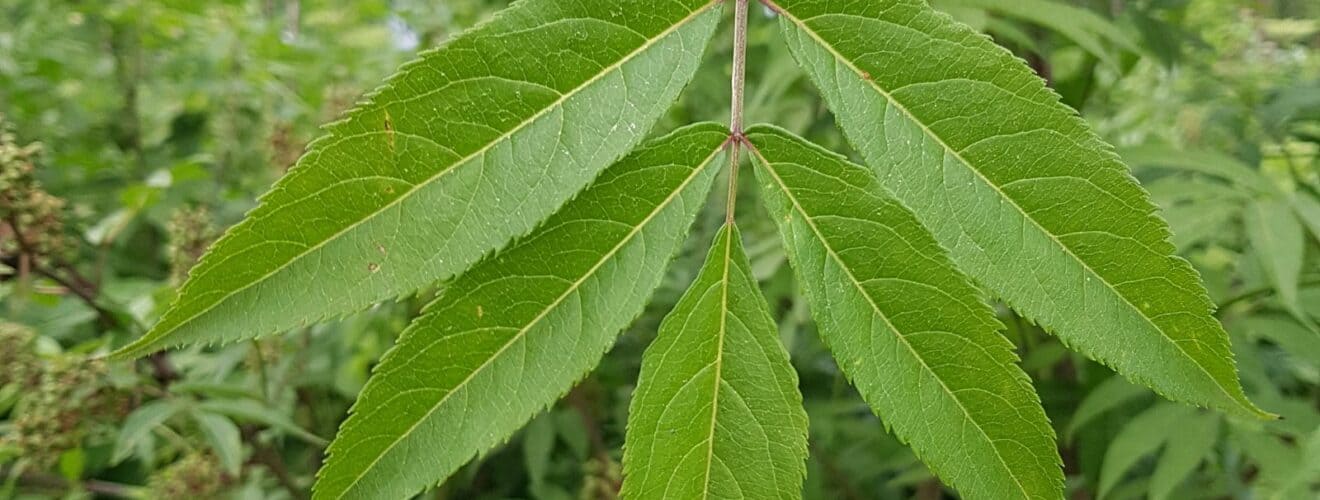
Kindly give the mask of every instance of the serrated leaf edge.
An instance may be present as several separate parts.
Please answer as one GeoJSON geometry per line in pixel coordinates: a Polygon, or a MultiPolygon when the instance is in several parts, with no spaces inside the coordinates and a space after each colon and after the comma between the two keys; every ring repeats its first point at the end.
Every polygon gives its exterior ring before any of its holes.
{"type": "MultiPolygon", "coordinates": [[[[851,283],[865,299],[875,313],[895,336],[928,373],[934,373],[919,352],[915,350],[883,311],[861,285],[859,280],[854,276],[850,267],[844,263],[826,239],[790,190],[770,164],[768,160],[751,141],[747,141],[748,150],[756,156],[759,166],[773,178],[780,189],[792,203],[795,211],[803,216],[803,220],[812,231],[830,257],[846,275],[851,283]]],[[[997,447],[993,446],[994,441],[966,408],[961,399],[938,376],[933,376],[943,390],[955,403],[986,441],[992,444],[991,448],[1005,470],[1022,493],[1024,498],[1030,498],[1029,492],[1013,472],[1013,468],[1005,459],[997,447]]],[[[1035,400],[1039,405],[1039,400],[1034,390],[1029,390],[1035,400]]],[[[1018,358],[1014,352],[1013,359],[1018,358]]]]}
{"type": "MultiPolygon", "coordinates": [[[[901,103],[893,98],[891,94],[870,79],[865,77],[866,73],[837,51],[834,46],[823,39],[802,20],[776,4],[771,0],[762,0],[780,15],[782,19],[792,23],[818,43],[823,48],[834,56],[835,60],[845,66],[879,93],[893,106],[908,118],[910,122],[918,126],[946,152],[964,165],[987,185],[992,188],[1027,220],[1082,266],[1086,272],[1094,276],[1134,311],[1144,321],[1150,325],[1212,381],[1213,385],[1231,401],[1237,404],[1239,413],[1262,419],[1276,419],[1276,415],[1261,410],[1242,395],[1235,397],[1199,362],[1188,353],[1181,344],[1168,337],[1162,328],[1145,315],[1128,297],[1121,293],[1107,280],[1094,271],[1089,264],[1082,260],[1051,232],[1046,230],[1027,212],[971,163],[919,120],[901,103]]],[[[1199,296],[1209,315],[1214,308],[1203,289],[1199,296]]],[[[1151,388],[1167,398],[1190,403],[1199,407],[1209,404],[1189,401],[1182,398],[1173,398],[1160,389],[1151,388]]],[[[1190,268],[1190,264],[1180,257],[1173,255],[1166,257],[1180,265],[1190,268]]],[[[1121,160],[1111,147],[1101,150],[1121,164],[1121,160]]],[[[1140,377],[1124,373],[1124,376],[1142,381],[1143,385],[1153,386],[1140,377]]],[[[1162,236],[1167,243],[1171,233],[1165,225],[1162,236]]],[[[1236,375],[1236,360],[1230,359],[1230,363],[1236,375]]],[[[1143,194],[1149,199],[1149,194],[1137,183],[1143,194]]],[[[1109,360],[1097,359],[1103,364],[1110,366],[1109,360]]],[[[1148,217],[1157,209],[1152,205],[1148,217]]],[[[947,14],[935,11],[939,15],[948,18],[947,14]]],[[[1057,94],[1047,87],[1051,94],[1057,98],[1057,94]]],[[[1003,50],[999,45],[993,44],[996,49],[1003,50]]]]}
{"type": "MultiPolygon", "coordinates": [[[[666,208],[696,179],[708,168],[712,165],[712,161],[725,149],[726,140],[701,162],[683,182],[617,244],[601,257],[599,261],[523,327],[485,361],[458,383],[425,414],[375,457],[372,462],[363,468],[361,473],[343,487],[343,491],[336,499],[342,498],[395,446],[425,421],[455,393],[503,353],[509,347],[518,341],[536,324],[576,291],[590,277],[636,236],[661,212],[666,208]]],[[[702,122],[689,127],[706,126],[710,124],[702,122]]],[[[440,299],[425,308],[429,311],[440,299]]],[[[423,316],[414,321],[414,325],[427,316],[423,316]]]]}
{"type": "MultiPolygon", "coordinates": [[[[142,356],[152,351],[176,347],[182,344],[159,341],[171,333],[222,304],[231,297],[260,283],[302,258],[369,220],[385,210],[402,202],[418,190],[429,185],[462,167],[554,110],[571,98],[640,55],[719,4],[722,0],[712,0],[708,4],[693,10],[689,15],[648,40],[636,49],[600,71],[582,84],[562,94],[559,98],[476,151],[453,162],[451,166],[418,183],[367,216],[343,228],[314,245],[308,247],[276,268],[245,285],[227,293],[216,302],[178,322],[168,330],[158,333],[153,329],[131,343],[110,354],[109,358],[113,360],[126,360],[142,356]]],[[[332,133],[314,140],[302,158],[306,158],[317,151],[320,143],[337,137],[332,133]]],[[[378,88],[347,114],[351,114],[374,102],[374,97],[382,88],[378,88]]],[[[404,72],[413,65],[421,63],[426,55],[443,49],[447,44],[428,52],[420,58],[402,67],[396,75],[404,72]]],[[[324,127],[332,129],[357,118],[350,116],[324,127]]],[[[173,309],[181,300],[184,294],[181,288],[169,310],[173,309]]],[[[223,339],[207,345],[224,345],[233,341],[223,339]]],[[[200,269],[205,258],[191,269],[200,269]]],[[[190,269],[188,282],[192,281],[193,275],[190,269]]],[[[222,237],[216,245],[228,238],[222,237]]]]}

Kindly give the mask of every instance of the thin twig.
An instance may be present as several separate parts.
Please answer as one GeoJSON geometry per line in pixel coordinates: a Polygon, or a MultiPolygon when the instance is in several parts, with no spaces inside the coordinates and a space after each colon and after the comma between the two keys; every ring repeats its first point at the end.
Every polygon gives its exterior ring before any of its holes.
{"type": "MultiPolygon", "coordinates": [[[[47,473],[32,471],[27,471],[20,474],[18,478],[19,485],[41,490],[51,490],[67,492],[72,489],[77,488],[98,496],[131,499],[142,498],[137,488],[132,486],[100,480],[90,479],[76,483],[70,482],[62,477],[47,473]]],[[[7,469],[0,473],[0,476],[8,476],[11,470],[7,469]]]]}
{"type": "MultiPolygon", "coordinates": [[[[97,283],[84,278],[72,264],[58,259],[53,259],[54,268],[46,267],[36,258],[38,254],[31,244],[24,237],[16,219],[12,215],[5,220],[13,231],[15,241],[18,245],[22,262],[35,274],[43,276],[55,282],[78,298],[96,313],[103,326],[123,330],[139,336],[148,329],[130,315],[120,315],[102,305],[99,298],[100,288],[97,283]]],[[[153,368],[153,377],[163,386],[179,378],[179,374],[173,367],[164,352],[158,352],[147,358],[153,368]]]]}

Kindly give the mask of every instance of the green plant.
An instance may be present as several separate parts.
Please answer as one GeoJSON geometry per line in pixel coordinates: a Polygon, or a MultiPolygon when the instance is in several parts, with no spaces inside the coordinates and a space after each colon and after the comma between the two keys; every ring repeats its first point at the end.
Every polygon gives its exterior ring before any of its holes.
{"type": "Polygon", "coordinates": [[[180,345],[242,341],[340,316],[442,282],[442,291],[385,356],[332,445],[314,491],[320,498],[405,497],[451,474],[471,458],[500,443],[589,372],[623,329],[642,311],[701,206],[724,157],[729,161],[726,221],[694,286],[681,298],[646,357],[630,413],[622,492],[638,497],[737,495],[794,497],[805,473],[806,423],[792,370],[753,279],[734,220],[741,149],[749,150],[756,178],[826,345],[875,412],[944,480],[970,498],[1061,498],[1064,480],[1048,419],[983,295],[996,296],[1079,352],[1172,399],[1248,418],[1270,418],[1242,394],[1228,340],[1195,270],[1175,254],[1167,226],[1117,156],[1023,64],[992,41],[921,2],[767,1],[794,58],[818,87],[865,167],[770,125],[741,126],[748,1],[736,0],[731,126],[699,123],[637,146],[693,76],[726,1],[676,0],[671,2],[526,0],[404,67],[318,140],[262,202],[203,256],[172,306],[148,334],[114,354],[121,360],[180,345]]]}

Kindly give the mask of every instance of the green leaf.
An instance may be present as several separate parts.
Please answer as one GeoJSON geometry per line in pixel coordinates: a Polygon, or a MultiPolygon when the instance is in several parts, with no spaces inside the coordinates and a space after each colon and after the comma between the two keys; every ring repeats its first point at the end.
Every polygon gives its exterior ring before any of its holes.
{"type": "Polygon", "coordinates": [[[255,401],[244,399],[224,399],[222,400],[208,400],[200,403],[196,406],[200,410],[227,416],[240,421],[249,421],[258,422],[270,427],[281,430],[310,444],[320,447],[326,446],[326,441],[322,438],[301,427],[291,419],[288,415],[255,401]]]}
{"type": "Polygon", "coordinates": [[[531,229],[641,140],[690,79],[720,16],[711,0],[681,0],[659,3],[641,0],[524,0],[486,23],[409,63],[310,146],[309,151],[245,219],[216,243],[193,271],[175,303],[148,334],[115,354],[121,359],[187,343],[232,341],[277,332],[359,310],[373,303],[413,291],[465,270],[481,257],[531,229]]]}
{"type": "Polygon", "coordinates": [[[1266,338],[1296,358],[1301,362],[1320,367],[1320,336],[1309,330],[1286,316],[1265,314],[1252,316],[1242,320],[1243,327],[1248,331],[1260,337],[1266,338]]]}
{"type": "Polygon", "coordinates": [[[717,170],[715,160],[729,132],[715,123],[687,127],[644,146],[604,172],[595,183],[529,235],[455,279],[408,329],[379,365],[329,449],[329,457],[315,487],[315,498],[401,498],[447,477],[476,454],[501,443],[539,411],[555,401],[596,364],[618,335],[643,309],[703,203],[717,170]]]}
{"type": "Polygon", "coordinates": [[[939,245],[908,210],[884,193],[869,170],[781,130],[758,125],[747,132],[768,210],[780,226],[789,259],[808,298],[822,336],[844,372],[883,421],[927,463],[934,472],[968,498],[1061,498],[1063,477],[1053,431],[1010,342],[996,331],[1002,327],[975,287],[955,269],[939,245]]]}
{"type": "Polygon", "coordinates": [[[1305,324],[1312,325],[1311,320],[1300,307],[1298,288],[1306,244],[1302,225],[1294,215],[1292,208],[1287,202],[1272,198],[1264,198],[1251,203],[1245,212],[1244,224],[1255,255],[1284,308],[1305,324]]]}
{"type": "Polygon", "coordinates": [[[1253,462],[1258,471],[1252,485],[1257,497],[1270,500],[1287,500],[1313,497],[1314,488],[1320,484],[1320,430],[1316,430],[1294,444],[1286,444],[1276,435],[1265,432],[1250,432],[1234,429],[1233,440],[1253,462]]]}
{"type": "Polygon", "coordinates": [[[1121,377],[1112,376],[1091,390],[1079,404],[1073,413],[1065,432],[1066,440],[1071,441],[1078,430],[1105,413],[1149,393],[1145,388],[1131,384],[1121,377]]]}
{"type": "Polygon", "coordinates": [[[822,92],[848,138],[886,186],[937,237],[959,268],[1028,318],[1057,335],[1072,348],[1173,399],[1210,406],[1241,415],[1268,416],[1245,398],[1235,371],[1227,335],[1210,313],[1213,305],[1192,266],[1174,255],[1167,225],[1154,214],[1155,208],[1111,149],[1027,67],[989,39],[930,9],[922,0],[875,2],[780,0],[781,25],[793,53],[822,92]]]}
{"type": "Polygon", "coordinates": [[[1173,426],[1164,430],[1169,434],[1167,446],[1156,466],[1149,485],[1149,499],[1154,500],[1163,500],[1169,498],[1177,486],[1196,470],[1203,460],[1212,453],[1219,436],[1220,416],[1207,413],[1198,413],[1192,417],[1178,422],[1173,426]]]}
{"type": "Polygon", "coordinates": [[[1102,465],[1097,498],[1104,498],[1107,494],[1140,459],[1157,451],[1168,440],[1170,428],[1177,425],[1193,415],[1194,410],[1186,407],[1169,404],[1159,404],[1138,415],[1127,423],[1106,449],[1102,465]]]}
{"type": "Polygon", "coordinates": [[[638,386],[630,405],[625,447],[622,497],[631,499],[800,498],[807,454],[807,419],[797,387],[797,377],[779,340],[778,330],[753,275],[736,227],[726,225],[718,234],[698,277],[661,324],[657,337],[644,354],[638,386]]]}
{"type": "Polygon", "coordinates": [[[1120,62],[1113,52],[1105,45],[1106,41],[1131,52],[1142,52],[1136,43],[1125,33],[1110,21],[1090,10],[1051,0],[943,0],[949,4],[967,7],[977,7],[1006,16],[1030,22],[1059,33],[1115,69],[1121,67],[1120,62]]]}
{"type": "Polygon", "coordinates": [[[129,457],[141,441],[148,436],[158,427],[186,407],[177,399],[165,399],[147,403],[136,409],[126,418],[117,437],[111,458],[111,463],[116,464],[129,457]]]}
{"type": "Polygon", "coordinates": [[[1259,194],[1279,194],[1279,189],[1273,182],[1259,171],[1235,158],[1214,151],[1190,150],[1182,150],[1155,144],[1150,144],[1137,147],[1122,149],[1121,157],[1134,166],[1145,166],[1206,175],[1246,187],[1259,194]]]}
{"type": "Polygon", "coordinates": [[[197,423],[203,436],[211,446],[212,450],[227,473],[235,476],[239,473],[243,459],[243,454],[240,429],[228,418],[217,414],[203,412],[195,412],[191,415],[197,423]]]}
{"type": "Polygon", "coordinates": [[[530,421],[523,433],[523,443],[524,464],[533,488],[544,485],[555,443],[556,433],[550,414],[544,414],[530,421]]]}
{"type": "Polygon", "coordinates": [[[1293,196],[1293,207],[1299,220],[1304,223],[1311,234],[1320,243],[1320,200],[1319,200],[1307,193],[1298,193],[1293,196]]]}
{"type": "Polygon", "coordinates": [[[1162,210],[1162,214],[1168,223],[1172,233],[1171,240],[1178,249],[1185,251],[1202,242],[1225,236],[1224,227],[1232,227],[1243,211],[1243,206],[1230,203],[1187,203],[1162,210]]]}

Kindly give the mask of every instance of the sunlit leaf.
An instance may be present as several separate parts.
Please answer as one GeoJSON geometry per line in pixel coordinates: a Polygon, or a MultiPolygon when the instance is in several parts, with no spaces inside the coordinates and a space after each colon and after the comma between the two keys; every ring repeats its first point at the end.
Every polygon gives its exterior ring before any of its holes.
{"type": "Polygon", "coordinates": [[[148,334],[116,354],[124,358],[186,343],[216,343],[268,334],[350,313],[384,299],[408,293],[461,272],[490,251],[527,232],[643,138],[691,77],[720,16],[711,0],[684,0],[668,2],[601,0],[577,2],[526,0],[405,66],[317,140],[290,173],[262,198],[261,204],[213,246],[192,271],[176,302],[148,334]]]}
{"type": "Polygon", "coordinates": [[[501,443],[536,414],[566,392],[596,364],[618,335],[643,309],[703,203],[717,169],[710,166],[729,134],[721,125],[698,124],[649,143],[605,171],[595,183],[529,235],[458,277],[404,333],[376,370],[330,448],[315,489],[315,498],[396,498],[408,496],[447,477],[475,455],[501,443]]]}
{"type": "Polygon", "coordinates": [[[644,356],[638,386],[630,407],[624,460],[625,478],[621,495],[629,499],[800,498],[807,451],[807,423],[795,373],[784,350],[769,309],[753,275],[736,228],[727,225],[718,233],[699,276],[661,325],[657,337],[644,356]]]}
{"type": "Polygon", "coordinates": [[[1155,207],[1112,150],[1023,63],[985,37],[914,0],[878,2],[778,0],[782,28],[792,52],[817,85],[849,139],[889,191],[910,208],[949,252],[956,266],[1035,323],[1060,337],[1067,345],[1170,398],[1255,417],[1268,416],[1246,399],[1237,377],[1226,333],[1211,313],[1213,306],[1192,266],[1174,255],[1167,225],[1154,214],[1155,207]]]}
{"type": "Polygon", "coordinates": [[[943,250],[907,209],[884,193],[869,170],[778,129],[759,126],[748,131],[767,208],[780,226],[788,256],[807,296],[824,341],[830,347],[840,367],[887,426],[942,478],[967,498],[1053,498],[1061,496],[1063,478],[1053,431],[1010,343],[996,331],[1003,327],[969,281],[952,266],[943,250]]]}

